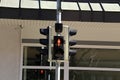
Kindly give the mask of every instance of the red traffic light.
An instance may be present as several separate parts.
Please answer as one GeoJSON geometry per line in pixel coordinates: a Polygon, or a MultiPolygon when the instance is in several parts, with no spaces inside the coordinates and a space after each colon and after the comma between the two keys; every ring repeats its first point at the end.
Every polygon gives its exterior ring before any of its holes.
{"type": "Polygon", "coordinates": [[[54,36],[54,48],[53,53],[54,51],[53,59],[63,59],[64,55],[64,40],[63,36],[54,36]]]}
{"type": "Polygon", "coordinates": [[[40,70],[40,74],[44,74],[44,70],[40,70]]]}
{"type": "Polygon", "coordinates": [[[59,38],[57,41],[57,46],[60,46],[61,44],[61,40],[59,38]]]}
{"type": "Polygon", "coordinates": [[[63,36],[54,36],[54,42],[55,46],[59,47],[63,45],[64,43],[63,36]]]}

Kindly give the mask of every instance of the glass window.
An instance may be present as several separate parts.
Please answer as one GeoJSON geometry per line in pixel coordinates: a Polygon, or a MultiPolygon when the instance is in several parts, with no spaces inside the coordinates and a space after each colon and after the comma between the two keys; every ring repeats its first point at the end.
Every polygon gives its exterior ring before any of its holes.
{"type": "MultiPolygon", "coordinates": [[[[41,47],[28,46],[24,46],[23,49],[23,54],[22,52],[23,56],[22,61],[23,61],[22,66],[22,73],[21,77],[23,77],[20,79],[25,80],[55,80],[55,69],[49,69],[50,66],[48,65],[55,66],[55,63],[50,64],[48,61],[48,55],[45,55],[41,54],[41,47]],[[47,68],[46,70],[44,67],[44,66],[47,68]]],[[[64,76],[64,70],[59,71],[61,72],[60,75],[61,73],[60,77],[60,80],[63,80],[64,76]]],[[[62,67],[64,64],[61,64],[62,67]]]]}
{"type": "Polygon", "coordinates": [[[120,72],[116,72],[106,71],[107,72],[103,71],[78,71],[70,70],[70,73],[69,80],[120,80],[120,72]]]}
{"type": "MultiPolygon", "coordinates": [[[[64,70],[66,70],[66,67],[69,67],[69,80],[119,80],[120,78],[120,59],[120,49],[107,49],[89,48],[78,48],[77,51],[76,55],[72,56],[70,56],[69,66],[64,66],[64,63],[61,64],[62,69],[60,75],[61,73],[60,80],[64,80],[64,77],[68,77],[67,74],[64,74],[64,70]],[[83,69],[84,67],[84,71],[83,69]]],[[[50,64],[48,61],[48,55],[43,55],[41,52],[41,47],[31,46],[23,46],[22,49],[23,51],[22,56],[21,79],[22,80],[55,80],[55,69],[49,69],[50,67],[49,65],[55,66],[55,63],[50,64]]]]}
{"type": "Polygon", "coordinates": [[[38,47],[24,47],[23,50],[23,65],[26,66],[31,66],[29,65],[34,66],[49,66],[48,59],[48,55],[45,55],[41,54],[40,49],[42,48],[38,47]]]}
{"type": "MultiPolygon", "coordinates": [[[[39,69],[24,69],[23,72],[23,79],[21,80],[55,80],[55,70],[39,69]]],[[[61,70],[61,74],[60,78],[62,78],[59,80],[63,80],[63,75],[64,77],[63,72],[64,74],[63,70],[61,70]]]]}
{"type": "Polygon", "coordinates": [[[71,56],[70,61],[70,66],[79,67],[103,67],[116,68],[120,68],[120,50],[118,49],[98,49],[86,48],[82,48],[77,50],[77,54],[75,56],[71,56]]]}

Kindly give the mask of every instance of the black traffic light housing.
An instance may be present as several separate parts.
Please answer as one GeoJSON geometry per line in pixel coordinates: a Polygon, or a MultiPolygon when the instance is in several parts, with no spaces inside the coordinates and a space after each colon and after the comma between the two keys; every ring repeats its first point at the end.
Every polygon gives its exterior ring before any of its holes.
{"type": "Polygon", "coordinates": [[[56,60],[63,60],[64,58],[64,37],[62,36],[54,36],[54,46],[53,51],[54,55],[53,53],[53,59],[56,60]]]}
{"type": "MultiPolygon", "coordinates": [[[[69,40],[69,56],[72,56],[76,54],[77,50],[74,49],[70,49],[70,46],[73,46],[77,44],[77,41],[75,40],[69,40]]],[[[69,30],[69,37],[72,36],[76,35],[77,31],[78,30],[69,30]]]]}
{"type": "Polygon", "coordinates": [[[49,27],[45,28],[41,28],[40,30],[40,34],[47,36],[46,37],[46,39],[40,39],[40,43],[43,45],[47,45],[45,46],[47,47],[39,49],[41,50],[41,52],[40,50],[41,54],[46,55],[48,55],[48,49],[49,37],[49,27]]]}

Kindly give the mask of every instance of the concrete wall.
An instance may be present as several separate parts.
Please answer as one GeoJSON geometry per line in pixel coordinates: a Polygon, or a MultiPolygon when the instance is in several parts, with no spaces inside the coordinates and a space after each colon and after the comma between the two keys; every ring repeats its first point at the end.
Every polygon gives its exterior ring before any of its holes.
{"type": "MultiPolygon", "coordinates": [[[[70,37],[76,40],[91,41],[105,41],[120,42],[120,36],[119,38],[120,30],[120,23],[109,23],[93,22],[79,22],[75,21],[77,22],[71,21],[63,21],[64,26],[65,25],[67,25],[72,29],[76,29],[77,31],[77,35],[73,37],[70,37]]],[[[48,25],[49,27],[49,25],[54,27],[54,23],[56,22],[52,21],[44,21],[40,20],[42,21],[32,21],[28,22],[26,21],[27,24],[23,24],[22,34],[22,38],[25,39],[39,39],[43,37],[45,37],[39,33],[39,29],[42,28],[47,28],[48,25]]]]}
{"type": "MultiPolygon", "coordinates": [[[[0,80],[19,80],[20,66],[20,52],[21,46],[20,48],[21,42],[21,36],[23,40],[24,39],[39,39],[43,37],[45,37],[39,33],[39,29],[42,28],[47,27],[49,25],[53,26],[55,22],[55,21],[36,20],[25,20],[7,19],[0,19],[0,80]],[[23,25],[21,27],[21,29],[19,25],[23,25]]],[[[116,42],[120,42],[120,36],[119,38],[120,30],[120,23],[100,23],[92,22],[94,23],[86,22],[81,22],[67,21],[63,21],[64,24],[69,26],[74,29],[77,29],[78,31],[76,36],[71,38],[76,40],[89,41],[105,41],[110,42],[108,41],[116,42]]]]}
{"type": "Polygon", "coordinates": [[[20,66],[20,41],[21,43],[20,38],[20,28],[16,25],[12,25],[4,24],[0,23],[0,80],[19,80],[20,66]]]}

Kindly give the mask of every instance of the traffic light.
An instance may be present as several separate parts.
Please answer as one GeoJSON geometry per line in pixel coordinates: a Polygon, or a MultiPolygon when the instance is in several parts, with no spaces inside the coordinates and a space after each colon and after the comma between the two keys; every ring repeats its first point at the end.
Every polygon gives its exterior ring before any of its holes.
{"type": "Polygon", "coordinates": [[[68,56],[72,56],[75,55],[77,51],[75,49],[71,49],[71,45],[72,46],[76,44],[76,41],[75,40],[71,40],[70,37],[76,35],[77,31],[76,30],[72,30],[68,27],[70,26],[64,25],[64,32],[65,36],[64,34],[65,41],[64,48],[65,52],[64,50],[64,60],[67,61],[68,61],[70,57],[68,56]]]}
{"type": "Polygon", "coordinates": [[[45,80],[45,70],[41,69],[39,70],[40,80],[45,80]]]}
{"type": "Polygon", "coordinates": [[[46,37],[46,39],[40,39],[40,43],[43,45],[46,45],[46,47],[41,48],[41,49],[40,53],[44,55],[50,55],[51,53],[51,26],[46,27],[48,28],[41,28],[40,30],[40,34],[47,36],[46,37]]]}
{"type": "MultiPolygon", "coordinates": [[[[69,39],[69,56],[71,56],[75,55],[77,51],[74,49],[70,49],[70,46],[72,46],[76,45],[77,41],[75,40],[71,40],[69,39]]],[[[70,36],[72,36],[76,35],[77,31],[78,30],[69,30],[69,37],[70,39],[70,36]]]]}
{"type": "Polygon", "coordinates": [[[54,44],[53,53],[54,51],[53,58],[55,60],[63,60],[64,58],[64,37],[62,36],[54,36],[54,44]]]}

